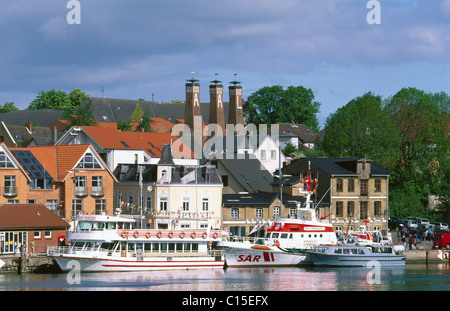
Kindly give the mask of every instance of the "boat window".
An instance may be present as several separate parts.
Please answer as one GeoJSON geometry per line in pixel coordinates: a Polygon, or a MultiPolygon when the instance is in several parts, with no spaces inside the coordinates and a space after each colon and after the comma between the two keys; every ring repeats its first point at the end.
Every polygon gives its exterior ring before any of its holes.
{"type": "Polygon", "coordinates": [[[175,243],[171,243],[167,244],[169,245],[169,252],[174,252],[175,250],[175,243]]]}
{"type": "Polygon", "coordinates": [[[272,233],[272,238],[278,238],[279,237],[279,233],[272,233]]]}
{"type": "Polygon", "coordinates": [[[135,243],[128,243],[128,251],[134,251],[135,249],[135,243]]]}
{"type": "Polygon", "coordinates": [[[320,234],[320,238],[324,237],[323,236],[323,234],[320,234]]]}
{"type": "Polygon", "coordinates": [[[343,249],[343,254],[349,254],[350,252],[349,251],[351,250],[347,249],[343,249]]]}
{"type": "Polygon", "coordinates": [[[184,250],[185,252],[189,252],[190,251],[191,243],[184,243],[184,250]]]}
{"type": "Polygon", "coordinates": [[[131,224],[129,223],[124,223],[124,229],[131,229],[131,224]]]}
{"type": "Polygon", "coordinates": [[[182,252],[183,250],[183,244],[181,243],[176,243],[176,251],[178,252],[182,252]]]}
{"type": "Polygon", "coordinates": [[[356,249],[351,249],[351,253],[354,254],[358,254],[358,250],[356,249]]]}
{"type": "Polygon", "coordinates": [[[117,229],[118,228],[119,229],[123,229],[123,222],[119,222],[118,225],[117,229]]]}
{"type": "Polygon", "coordinates": [[[265,238],[270,238],[270,234],[272,233],[268,232],[265,234],[265,238]]]}
{"type": "Polygon", "coordinates": [[[152,251],[155,252],[159,252],[160,246],[160,244],[158,243],[152,243],[152,251]]]}
{"type": "Polygon", "coordinates": [[[79,247],[80,248],[84,246],[84,242],[76,242],[72,245],[75,247],[79,247]]]}
{"type": "Polygon", "coordinates": [[[288,237],[288,234],[286,233],[282,233],[280,237],[280,238],[285,239],[289,238],[288,237]]]}
{"type": "Polygon", "coordinates": [[[167,243],[161,243],[160,246],[161,252],[167,252],[167,243]]]}
{"type": "Polygon", "coordinates": [[[107,222],[107,226],[106,229],[111,230],[116,229],[116,223],[109,222],[108,224],[107,222]]]}
{"type": "Polygon", "coordinates": [[[338,248],[339,249],[335,249],[334,253],[337,254],[342,254],[342,249],[338,248]]]}
{"type": "Polygon", "coordinates": [[[136,250],[140,249],[141,251],[143,248],[143,243],[136,243],[136,250]]]}
{"type": "Polygon", "coordinates": [[[144,251],[147,252],[151,252],[151,243],[144,243],[144,251]]]}
{"type": "Polygon", "coordinates": [[[361,254],[365,254],[364,250],[362,249],[358,249],[358,253],[361,254]]]}
{"type": "Polygon", "coordinates": [[[289,239],[293,239],[293,235],[292,232],[289,236],[289,239]]]}
{"type": "Polygon", "coordinates": [[[198,252],[198,243],[192,243],[192,252],[198,252]]]}
{"type": "Polygon", "coordinates": [[[105,225],[103,222],[94,222],[93,221],[91,230],[95,231],[99,231],[103,230],[103,229],[105,225]]]}
{"type": "Polygon", "coordinates": [[[91,229],[92,223],[93,222],[79,221],[77,227],[77,231],[89,231],[91,229]]]}
{"type": "Polygon", "coordinates": [[[304,238],[304,234],[301,234],[301,238],[304,238]]]}

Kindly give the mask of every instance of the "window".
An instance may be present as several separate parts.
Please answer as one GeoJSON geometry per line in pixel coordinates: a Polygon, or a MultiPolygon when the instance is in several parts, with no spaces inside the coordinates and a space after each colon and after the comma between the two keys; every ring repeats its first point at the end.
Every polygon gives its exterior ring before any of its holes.
{"type": "Polygon", "coordinates": [[[102,214],[102,212],[106,212],[106,200],[102,199],[100,200],[95,200],[95,213],[98,215],[102,214]]]}
{"type": "Polygon", "coordinates": [[[354,217],[354,201],[348,201],[347,204],[347,217],[354,217]]]}
{"type": "Polygon", "coordinates": [[[16,176],[5,176],[4,179],[4,193],[7,194],[15,194],[16,192],[16,176]]]}
{"type": "Polygon", "coordinates": [[[343,216],[343,202],[341,201],[337,201],[336,204],[336,215],[339,216],[343,216]]]}
{"type": "Polygon", "coordinates": [[[83,211],[83,201],[81,200],[72,200],[73,212],[73,216],[75,216],[81,212],[83,211]]]}
{"type": "Polygon", "coordinates": [[[34,231],[34,235],[33,235],[35,239],[40,239],[41,237],[41,231],[34,231]]]}
{"type": "Polygon", "coordinates": [[[381,216],[381,201],[375,201],[374,204],[374,216],[381,216]]]}
{"type": "Polygon", "coordinates": [[[289,217],[296,217],[296,208],[290,208],[289,213],[289,217]]]}
{"type": "Polygon", "coordinates": [[[161,211],[167,211],[168,203],[168,198],[166,197],[162,197],[160,198],[160,202],[159,206],[161,211]]]}
{"type": "Polygon", "coordinates": [[[354,192],[354,186],[355,182],[354,179],[349,179],[348,182],[348,192],[354,192]]]}
{"type": "Polygon", "coordinates": [[[223,175],[221,176],[222,182],[224,187],[228,186],[228,175],[223,175]]]}
{"type": "Polygon", "coordinates": [[[87,177],[85,176],[76,176],[75,183],[75,191],[76,195],[86,195],[86,181],[87,177]]]}
{"type": "Polygon", "coordinates": [[[57,200],[47,200],[46,205],[47,208],[51,211],[55,213],[56,213],[57,207],[57,200]]]}
{"type": "Polygon", "coordinates": [[[189,211],[190,209],[190,198],[185,197],[183,198],[182,207],[183,211],[189,211]]]}
{"type": "Polygon", "coordinates": [[[266,159],[266,150],[261,150],[261,159],[264,160],[266,159]]]}
{"type": "Polygon", "coordinates": [[[239,218],[239,209],[237,208],[232,208],[231,211],[231,218],[239,218]]]}
{"type": "Polygon", "coordinates": [[[280,208],[279,206],[275,206],[273,212],[273,216],[276,217],[280,216],[280,208]]]}
{"type": "Polygon", "coordinates": [[[336,184],[336,192],[342,192],[343,190],[343,180],[341,179],[337,179],[336,184]]]}
{"type": "Polygon", "coordinates": [[[271,150],[271,159],[276,159],[276,150],[271,150]]]}
{"type": "Polygon", "coordinates": [[[45,238],[51,238],[52,236],[52,231],[50,230],[45,230],[45,238]]]}
{"type": "Polygon", "coordinates": [[[96,195],[102,194],[103,187],[103,183],[102,176],[93,176],[92,179],[92,194],[98,194],[96,195]]]}
{"type": "Polygon", "coordinates": [[[361,180],[361,196],[367,196],[368,194],[368,180],[361,180]]]}
{"type": "Polygon", "coordinates": [[[263,209],[259,208],[258,207],[255,211],[255,217],[258,218],[262,218],[263,216],[263,209]]]}
{"type": "Polygon", "coordinates": [[[97,160],[95,158],[91,153],[86,153],[78,165],[77,168],[90,169],[100,169],[101,167],[97,160]]]}
{"type": "Polygon", "coordinates": [[[380,179],[376,179],[375,181],[375,185],[374,190],[376,192],[381,192],[381,181],[380,179]]]}
{"type": "Polygon", "coordinates": [[[368,203],[366,202],[360,202],[360,219],[367,219],[368,215],[368,203]]]}
{"type": "Polygon", "coordinates": [[[0,168],[14,168],[14,166],[10,159],[8,158],[4,152],[0,152],[0,168]]]}
{"type": "Polygon", "coordinates": [[[209,199],[207,198],[203,198],[202,201],[202,211],[209,211],[209,199]]]}

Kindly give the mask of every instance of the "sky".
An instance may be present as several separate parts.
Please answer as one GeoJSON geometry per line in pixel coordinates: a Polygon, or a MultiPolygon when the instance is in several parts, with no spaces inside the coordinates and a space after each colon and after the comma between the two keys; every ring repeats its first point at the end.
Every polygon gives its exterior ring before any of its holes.
{"type": "Polygon", "coordinates": [[[370,91],[384,99],[390,97],[405,87],[414,87],[429,92],[450,92],[450,0],[221,0],[38,0],[0,0],[0,103],[13,102],[20,109],[26,109],[39,92],[53,89],[68,92],[78,88],[93,97],[154,100],[158,101],[185,100],[185,81],[193,77],[199,80],[201,102],[209,102],[208,86],[213,79],[223,80],[225,101],[228,97],[227,85],[235,79],[242,82],[244,100],[252,93],[265,86],[301,86],[312,89],[321,106],[317,116],[322,128],[327,117],[353,99],[370,91]],[[379,23],[368,22],[378,17],[379,23]]]}

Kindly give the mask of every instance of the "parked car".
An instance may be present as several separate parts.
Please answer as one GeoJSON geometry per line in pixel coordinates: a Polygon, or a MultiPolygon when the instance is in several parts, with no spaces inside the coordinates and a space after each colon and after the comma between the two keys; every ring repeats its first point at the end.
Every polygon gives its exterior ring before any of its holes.
{"type": "Polygon", "coordinates": [[[448,224],[440,222],[433,222],[430,224],[434,225],[435,229],[435,230],[440,231],[445,231],[449,230],[449,228],[448,224]]]}
{"type": "Polygon", "coordinates": [[[418,218],[417,224],[418,223],[420,225],[429,225],[430,223],[430,221],[426,218],[418,218]]]}
{"type": "Polygon", "coordinates": [[[406,221],[400,218],[394,217],[390,217],[388,221],[388,225],[390,230],[394,230],[399,228],[401,224],[404,226],[406,226],[406,221]]]}
{"type": "Polygon", "coordinates": [[[418,228],[418,224],[414,221],[416,220],[407,220],[407,227],[409,228],[413,228],[417,229],[418,228]]]}
{"type": "Polygon", "coordinates": [[[433,240],[433,247],[436,248],[445,248],[450,249],[450,232],[438,232],[440,233],[436,233],[433,240]]]}

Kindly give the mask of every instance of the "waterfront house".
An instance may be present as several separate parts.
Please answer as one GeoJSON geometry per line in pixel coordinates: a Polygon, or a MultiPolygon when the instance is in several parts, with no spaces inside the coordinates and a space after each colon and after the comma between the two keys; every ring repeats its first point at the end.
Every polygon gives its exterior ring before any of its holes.
{"type": "Polygon", "coordinates": [[[133,215],[138,219],[144,216],[143,225],[148,228],[165,229],[172,227],[175,222],[175,227],[181,229],[185,228],[198,229],[208,227],[208,221],[212,220],[210,224],[214,228],[221,228],[222,194],[222,183],[215,167],[210,165],[190,165],[176,164],[171,154],[171,146],[167,144],[163,146],[161,157],[157,164],[119,164],[114,171],[117,181],[115,185],[115,205],[122,213],[133,215]]]}
{"type": "Polygon", "coordinates": [[[60,237],[66,237],[69,224],[53,213],[42,204],[0,204],[0,255],[15,254],[20,254],[21,249],[25,244],[27,253],[40,253],[45,252],[48,246],[56,246],[59,242],[60,237]],[[32,240],[34,244],[34,250],[31,246],[32,240]]]}
{"type": "Polygon", "coordinates": [[[315,190],[318,198],[322,198],[330,203],[329,207],[319,208],[320,216],[326,216],[331,214],[331,220],[336,231],[341,233],[346,232],[348,227],[350,231],[358,231],[361,225],[367,225],[369,231],[380,232],[385,236],[387,232],[388,204],[388,194],[389,174],[388,170],[375,164],[371,160],[363,158],[300,158],[282,169],[283,174],[290,175],[291,183],[295,183],[294,179],[301,181],[302,177],[306,177],[310,166],[312,178],[318,181],[315,190]]]}
{"type": "Polygon", "coordinates": [[[33,146],[25,148],[9,148],[4,144],[0,144],[0,186],[1,191],[0,204],[42,204],[59,216],[69,222],[79,213],[91,214],[104,212],[113,213],[113,188],[115,177],[92,146],[86,145],[38,146],[33,146]]]}

